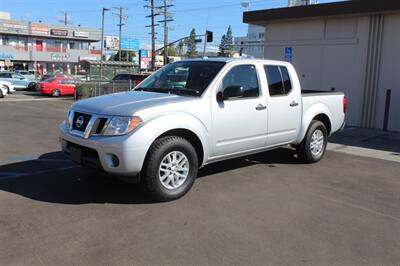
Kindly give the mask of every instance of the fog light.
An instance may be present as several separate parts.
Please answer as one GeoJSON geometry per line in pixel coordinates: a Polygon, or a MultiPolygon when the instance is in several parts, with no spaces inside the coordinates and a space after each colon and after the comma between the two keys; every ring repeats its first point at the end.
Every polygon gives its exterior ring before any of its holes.
{"type": "Polygon", "coordinates": [[[111,155],[111,160],[113,168],[114,167],[118,167],[119,165],[119,160],[117,156],[115,155],[111,155]]]}

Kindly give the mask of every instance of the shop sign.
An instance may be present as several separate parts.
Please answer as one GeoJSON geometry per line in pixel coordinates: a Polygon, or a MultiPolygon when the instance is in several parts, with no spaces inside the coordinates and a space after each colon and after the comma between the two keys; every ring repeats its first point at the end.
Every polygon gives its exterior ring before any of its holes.
{"type": "Polygon", "coordinates": [[[12,54],[10,54],[0,53],[0,59],[14,59],[15,56],[12,54]]]}
{"type": "Polygon", "coordinates": [[[47,35],[49,34],[49,29],[47,25],[45,25],[38,23],[32,23],[31,26],[31,32],[32,34],[47,35]]]}
{"type": "Polygon", "coordinates": [[[121,49],[124,50],[139,50],[140,46],[140,40],[136,38],[122,38],[121,43],[121,49]]]}
{"type": "Polygon", "coordinates": [[[83,60],[92,61],[99,60],[99,59],[98,57],[88,56],[79,56],[79,61],[85,61],[83,60]]]}
{"type": "Polygon", "coordinates": [[[88,32],[78,31],[74,31],[73,34],[74,37],[78,37],[87,38],[89,37],[89,33],[88,32]]]}
{"type": "Polygon", "coordinates": [[[56,53],[51,53],[51,60],[54,61],[60,62],[69,61],[71,60],[71,57],[69,53],[64,54],[56,53]]]}
{"type": "Polygon", "coordinates": [[[115,36],[106,36],[105,41],[105,48],[109,49],[110,50],[118,50],[119,48],[119,37],[115,36]]]}
{"type": "Polygon", "coordinates": [[[68,36],[68,30],[55,29],[51,29],[50,33],[52,34],[50,35],[59,36],[68,36]]]}
{"type": "Polygon", "coordinates": [[[0,31],[6,32],[23,33],[28,33],[28,25],[22,24],[21,23],[9,22],[3,23],[5,22],[1,23],[0,24],[0,31]]]}

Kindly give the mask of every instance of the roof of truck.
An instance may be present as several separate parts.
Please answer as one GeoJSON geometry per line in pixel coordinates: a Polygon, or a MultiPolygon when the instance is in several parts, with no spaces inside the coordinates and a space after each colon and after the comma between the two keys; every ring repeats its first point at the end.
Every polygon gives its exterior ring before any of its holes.
{"type": "MultiPolygon", "coordinates": [[[[219,62],[226,62],[224,63],[232,62],[243,62],[256,63],[260,62],[270,64],[288,64],[287,62],[281,61],[272,60],[262,59],[258,59],[240,58],[196,58],[192,59],[187,59],[182,61],[200,61],[219,62]]],[[[181,61],[176,61],[179,62],[183,62],[181,61]]]]}

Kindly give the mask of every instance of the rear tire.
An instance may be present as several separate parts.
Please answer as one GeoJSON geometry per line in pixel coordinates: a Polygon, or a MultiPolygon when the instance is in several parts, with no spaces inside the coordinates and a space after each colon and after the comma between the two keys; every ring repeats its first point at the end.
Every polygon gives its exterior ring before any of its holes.
{"type": "Polygon", "coordinates": [[[185,195],[191,188],[197,176],[198,170],[198,159],[197,154],[194,148],[186,139],[176,136],[168,136],[159,139],[154,142],[150,148],[142,171],[142,178],[141,180],[145,190],[155,201],[169,201],[177,199],[185,195]]]}
{"type": "Polygon", "coordinates": [[[51,93],[52,97],[59,97],[60,95],[60,90],[56,89],[54,89],[51,93]]]}
{"type": "Polygon", "coordinates": [[[30,83],[27,88],[29,91],[36,91],[36,84],[34,83],[30,83]]]}
{"type": "Polygon", "coordinates": [[[327,145],[327,130],[325,125],[321,121],[313,120],[310,125],[310,126],[302,143],[297,148],[297,153],[300,159],[307,163],[315,163],[321,160],[325,153],[327,145]]]}

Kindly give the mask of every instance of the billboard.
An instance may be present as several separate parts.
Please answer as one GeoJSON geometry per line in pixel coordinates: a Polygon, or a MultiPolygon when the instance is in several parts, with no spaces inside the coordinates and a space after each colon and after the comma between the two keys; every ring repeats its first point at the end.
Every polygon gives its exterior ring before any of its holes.
{"type": "Polygon", "coordinates": [[[105,41],[105,48],[111,50],[118,50],[119,48],[119,37],[113,36],[106,36],[105,41]]]}
{"type": "Polygon", "coordinates": [[[31,33],[33,34],[44,35],[48,35],[49,33],[49,29],[47,25],[39,23],[32,23],[31,26],[31,33]]]}
{"type": "Polygon", "coordinates": [[[140,40],[136,38],[122,38],[121,43],[121,49],[124,50],[139,50],[140,48],[140,40]]]}

